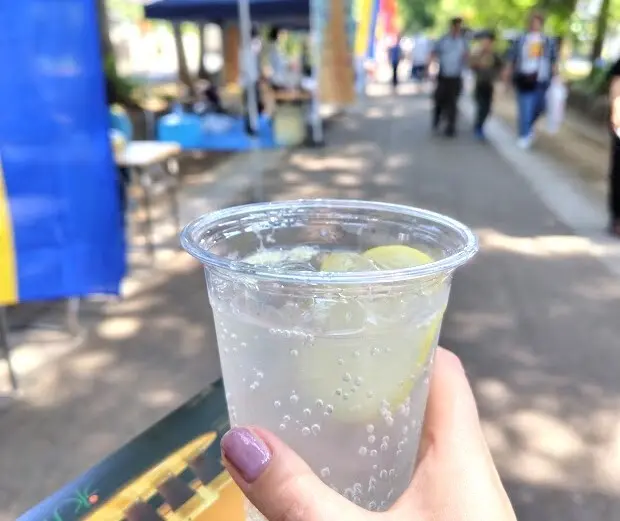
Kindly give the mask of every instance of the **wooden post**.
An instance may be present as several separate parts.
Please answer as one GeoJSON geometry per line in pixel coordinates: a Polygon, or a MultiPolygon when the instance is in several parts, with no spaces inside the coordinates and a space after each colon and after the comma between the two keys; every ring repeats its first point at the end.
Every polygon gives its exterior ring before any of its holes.
{"type": "Polygon", "coordinates": [[[236,84],[238,82],[240,73],[239,71],[240,67],[239,61],[240,43],[241,45],[239,26],[236,24],[229,24],[223,27],[223,47],[224,69],[224,85],[236,84]]]}
{"type": "Polygon", "coordinates": [[[330,0],[329,15],[322,41],[322,49],[321,72],[319,76],[319,86],[320,98],[323,103],[342,105],[348,105],[355,101],[354,75],[352,50],[350,45],[348,31],[348,14],[344,0],[330,0]]]}

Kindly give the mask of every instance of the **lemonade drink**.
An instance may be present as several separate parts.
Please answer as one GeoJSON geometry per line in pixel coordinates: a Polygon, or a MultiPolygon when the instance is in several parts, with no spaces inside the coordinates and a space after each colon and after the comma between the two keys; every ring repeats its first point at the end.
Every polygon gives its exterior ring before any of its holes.
{"type": "Polygon", "coordinates": [[[302,456],[324,482],[350,500],[368,510],[385,511],[403,493],[411,478],[420,436],[433,357],[447,301],[452,271],[476,252],[476,241],[467,227],[438,214],[395,205],[349,201],[300,201],[239,207],[206,216],[185,228],[182,244],[205,265],[232,425],[259,425],[275,432],[302,456]]]}

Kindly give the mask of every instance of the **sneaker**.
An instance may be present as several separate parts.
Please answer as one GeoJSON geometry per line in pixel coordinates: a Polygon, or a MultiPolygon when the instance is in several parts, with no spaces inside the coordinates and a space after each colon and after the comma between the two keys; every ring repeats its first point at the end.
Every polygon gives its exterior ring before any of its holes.
{"type": "Polygon", "coordinates": [[[530,149],[532,145],[532,137],[533,136],[529,135],[524,137],[520,137],[517,142],[517,146],[521,149],[526,150],[530,149]]]}
{"type": "Polygon", "coordinates": [[[535,131],[533,128],[528,135],[527,137],[529,140],[530,146],[532,146],[534,144],[536,136],[535,131]]]}
{"type": "Polygon", "coordinates": [[[481,141],[486,141],[486,136],[483,128],[477,128],[475,129],[474,130],[474,134],[476,138],[477,139],[481,141]]]}

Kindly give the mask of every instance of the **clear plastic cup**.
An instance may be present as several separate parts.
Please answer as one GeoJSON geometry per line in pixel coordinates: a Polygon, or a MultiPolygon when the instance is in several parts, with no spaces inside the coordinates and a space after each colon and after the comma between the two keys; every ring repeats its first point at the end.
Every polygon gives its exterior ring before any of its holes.
{"type": "MultiPolygon", "coordinates": [[[[477,251],[477,239],[465,225],[437,213],[395,204],[347,200],[300,200],[235,207],[208,214],[188,225],[182,233],[182,247],[203,263],[215,322],[231,425],[258,425],[274,432],[300,454],[323,481],[344,496],[368,510],[386,511],[398,498],[410,483],[419,442],[432,363],[454,270],[470,259],[477,251]],[[401,269],[331,272],[316,270],[326,252],[343,252],[353,256],[379,246],[408,245],[432,257],[433,262],[401,269]],[[257,264],[257,251],[267,265],[257,264]]],[[[249,518],[259,518],[251,508],[249,518]]]]}

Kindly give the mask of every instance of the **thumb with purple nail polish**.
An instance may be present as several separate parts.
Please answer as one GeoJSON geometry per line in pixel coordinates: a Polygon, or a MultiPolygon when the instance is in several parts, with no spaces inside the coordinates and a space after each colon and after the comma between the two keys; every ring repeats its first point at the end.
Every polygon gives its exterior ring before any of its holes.
{"type": "Polygon", "coordinates": [[[234,480],[254,506],[270,521],[321,521],[325,520],[352,521],[362,521],[369,513],[352,504],[325,485],[299,456],[273,434],[256,427],[247,428],[235,427],[225,434],[221,442],[221,446],[225,464],[234,480]]]}

